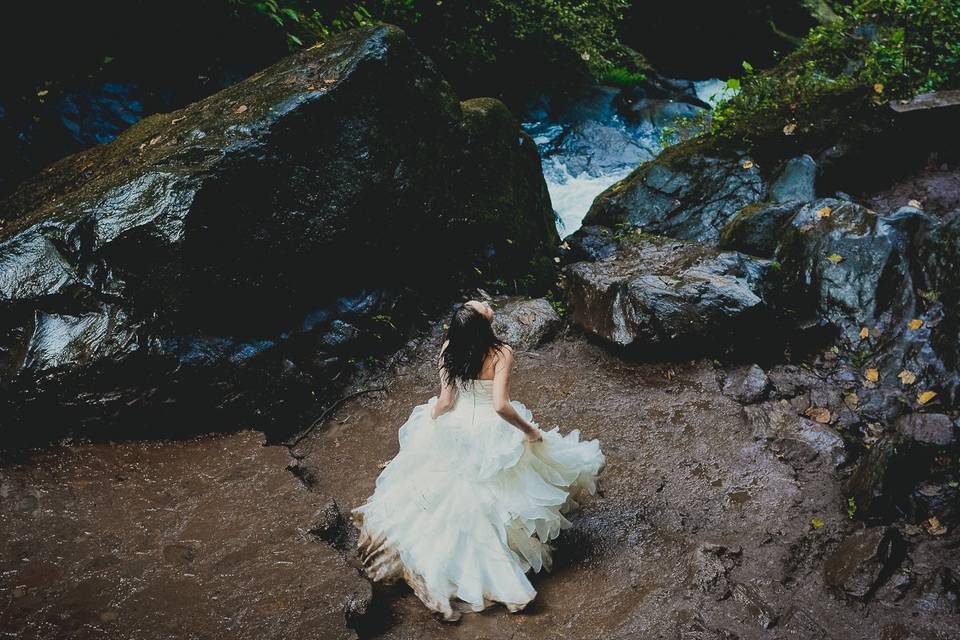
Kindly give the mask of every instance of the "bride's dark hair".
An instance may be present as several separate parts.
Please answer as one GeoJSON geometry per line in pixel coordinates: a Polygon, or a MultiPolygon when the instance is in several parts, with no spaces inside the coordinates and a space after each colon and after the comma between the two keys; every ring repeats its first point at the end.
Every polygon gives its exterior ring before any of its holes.
{"type": "Polygon", "coordinates": [[[485,359],[491,350],[499,350],[504,344],[494,333],[490,322],[470,305],[464,303],[453,313],[446,336],[448,346],[443,350],[441,367],[448,383],[461,383],[479,378],[485,359]]]}

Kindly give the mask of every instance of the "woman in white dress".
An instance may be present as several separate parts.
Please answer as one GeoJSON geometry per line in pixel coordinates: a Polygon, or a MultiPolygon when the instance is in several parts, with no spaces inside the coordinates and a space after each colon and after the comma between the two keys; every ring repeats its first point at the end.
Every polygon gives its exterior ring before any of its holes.
{"type": "Polygon", "coordinates": [[[458,620],[462,611],[480,611],[498,601],[514,612],[522,609],[537,595],[526,575],[529,570],[551,569],[551,541],[571,523],[562,515],[576,507],[575,495],[595,492],[595,480],[605,462],[597,440],[581,443],[577,429],[563,437],[557,428],[541,432],[525,406],[509,398],[509,382],[513,359],[511,348],[496,338],[491,326],[493,311],[487,303],[470,300],[455,311],[438,362],[441,394],[416,407],[399,431],[400,450],[376,480],[375,493],[352,514],[360,531],[359,550],[367,575],[374,581],[391,582],[403,578],[426,605],[447,620],[458,620]]]}

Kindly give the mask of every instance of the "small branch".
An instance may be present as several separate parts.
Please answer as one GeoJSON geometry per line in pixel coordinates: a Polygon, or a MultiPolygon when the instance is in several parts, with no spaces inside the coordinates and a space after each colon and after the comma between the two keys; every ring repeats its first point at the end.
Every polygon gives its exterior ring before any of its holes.
{"type": "Polygon", "coordinates": [[[292,439],[286,441],[282,444],[290,448],[297,446],[300,442],[318,426],[324,422],[329,415],[343,403],[358,396],[373,392],[381,391],[385,391],[386,387],[377,387],[360,390],[342,397],[334,402],[321,413],[319,417],[312,422],[309,426],[292,439]]]}

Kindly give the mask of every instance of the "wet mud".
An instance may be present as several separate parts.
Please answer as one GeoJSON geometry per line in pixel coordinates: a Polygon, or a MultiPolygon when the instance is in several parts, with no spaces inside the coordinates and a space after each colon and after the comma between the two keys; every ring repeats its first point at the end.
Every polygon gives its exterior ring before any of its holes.
{"type": "Polygon", "coordinates": [[[599,438],[608,461],[598,495],[587,501],[559,542],[554,572],[535,577],[538,599],[520,615],[495,608],[453,624],[440,622],[404,586],[373,587],[360,577],[352,551],[356,534],[345,515],[369,495],[382,465],[397,453],[397,431],[414,406],[436,393],[436,330],[401,351],[382,379],[365,383],[385,390],[352,397],[293,448],[265,447],[252,431],[187,441],[85,445],[48,450],[2,468],[0,631],[25,637],[490,638],[530,639],[713,638],[951,639],[959,628],[954,577],[960,574],[960,538],[954,530],[942,535],[883,533],[898,540],[897,557],[876,568],[862,544],[843,542],[865,527],[846,515],[844,484],[851,468],[822,446],[822,433],[801,447],[768,438],[758,426],[757,413],[789,406],[775,398],[746,407],[722,392],[727,368],[708,359],[676,363],[626,362],[577,334],[564,334],[533,351],[518,351],[512,397],[528,405],[541,427],[579,428],[585,438],[599,438]],[[860,581],[865,572],[872,581],[861,598],[832,583],[860,581]]]}

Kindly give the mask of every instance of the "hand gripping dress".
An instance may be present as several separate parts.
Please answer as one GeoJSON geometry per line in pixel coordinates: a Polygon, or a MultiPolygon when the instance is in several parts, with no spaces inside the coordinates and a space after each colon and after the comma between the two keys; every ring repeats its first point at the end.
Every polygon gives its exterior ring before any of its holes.
{"type": "MultiPolygon", "coordinates": [[[[543,432],[542,442],[529,443],[521,432],[500,417],[492,406],[492,380],[476,380],[459,388],[454,408],[434,420],[430,416],[436,397],[416,407],[399,431],[400,450],[376,480],[374,495],[351,513],[360,531],[359,550],[367,575],[375,581],[405,580],[425,605],[449,620],[458,620],[462,611],[479,611],[500,602],[513,612],[524,608],[537,594],[526,575],[529,570],[551,569],[551,541],[570,524],[564,514],[577,507],[576,496],[595,492],[595,481],[605,462],[597,439],[581,443],[578,430],[562,436],[557,428],[543,432]]],[[[531,412],[514,400],[513,407],[531,423],[531,412]]]]}

